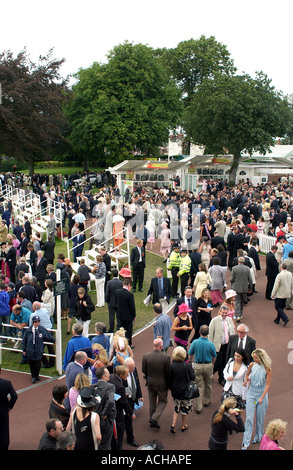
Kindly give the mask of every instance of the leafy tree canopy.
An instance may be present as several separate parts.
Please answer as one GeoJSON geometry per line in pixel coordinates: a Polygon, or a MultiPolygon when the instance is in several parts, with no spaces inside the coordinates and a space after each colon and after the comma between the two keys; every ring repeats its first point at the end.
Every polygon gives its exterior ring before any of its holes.
{"type": "Polygon", "coordinates": [[[42,159],[47,157],[49,153],[54,151],[56,144],[63,139],[61,127],[65,125],[64,117],[61,106],[65,99],[67,88],[67,80],[60,77],[60,68],[64,61],[52,58],[53,49],[45,56],[39,57],[38,65],[32,62],[25,49],[14,57],[11,51],[5,51],[0,54],[0,81],[2,88],[2,103],[0,107],[0,153],[12,156],[17,159],[28,162],[32,171],[34,159],[42,159]]]}
{"type": "Polygon", "coordinates": [[[145,45],[126,42],[115,47],[108,55],[108,62],[104,64],[94,63],[90,68],[80,70],[77,75],[78,81],[73,88],[73,99],[65,108],[65,113],[72,128],[70,139],[74,149],[82,153],[86,156],[100,156],[99,163],[104,162],[114,164],[137,153],[148,156],[155,155],[160,147],[168,141],[169,131],[177,125],[181,110],[180,94],[173,80],[168,75],[156,56],[153,49],[145,45]]]}
{"type": "Polygon", "coordinates": [[[231,76],[218,74],[213,78],[205,79],[199,87],[197,92],[192,101],[189,111],[186,127],[188,133],[194,143],[206,146],[206,153],[221,154],[225,152],[234,156],[230,171],[230,183],[235,182],[236,174],[241,157],[241,153],[245,151],[252,155],[253,150],[264,154],[269,151],[270,146],[274,144],[274,137],[281,137],[286,134],[287,130],[289,111],[287,99],[271,85],[271,82],[266,75],[261,72],[253,79],[248,75],[235,75],[231,76]]]}

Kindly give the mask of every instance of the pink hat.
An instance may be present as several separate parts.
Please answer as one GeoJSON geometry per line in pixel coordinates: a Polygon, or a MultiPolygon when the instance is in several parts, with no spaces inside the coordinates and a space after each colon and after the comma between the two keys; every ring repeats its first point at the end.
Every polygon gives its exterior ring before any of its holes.
{"type": "Polygon", "coordinates": [[[132,276],[131,271],[129,268],[123,268],[119,271],[119,275],[123,276],[124,277],[130,277],[132,276]]]}
{"type": "Polygon", "coordinates": [[[193,310],[189,308],[187,304],[185,303],[181,303],[183,304],[180,304],[178,308],[178,312],[177,315],[179,315],[183,313],[185,313],[192,312],[193,310]]]}

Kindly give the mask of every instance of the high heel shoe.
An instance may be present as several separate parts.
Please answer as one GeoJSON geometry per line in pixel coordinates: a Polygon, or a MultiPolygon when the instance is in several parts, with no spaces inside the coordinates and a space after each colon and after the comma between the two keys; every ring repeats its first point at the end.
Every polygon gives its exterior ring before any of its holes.
{"type": "Polygon", "coordinates": [[[175,426],[176,425],[172,424],[170,430],[170,432],[175,434],[175,426]]]}
{"type": "Polygon", "coordinates": [[[183,432],[187,430],[188,429],[188,425],[182,425],[181,431],[183,432]]]}

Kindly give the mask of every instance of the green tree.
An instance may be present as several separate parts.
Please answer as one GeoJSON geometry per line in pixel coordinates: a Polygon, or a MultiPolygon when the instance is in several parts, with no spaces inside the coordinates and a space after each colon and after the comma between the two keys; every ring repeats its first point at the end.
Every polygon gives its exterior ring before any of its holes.
{"type": "MultiPolygon", "coordinates": [[[[214,36],[206,38],[203,34],[199,39],[191,39],[180,42],[175,48],[157,50],[157,54],[168,73],[175,81],[181,92],[182,100],[184,107],[184,112],[182,116],[181,127],[186,131],[186,124],[189,114],[189,108],[196,92],[205,78],[214,78],[217,74],[232,75],[236,70],[234,63],[226,46],[216,40],[214,36]]],[[[187,136],[186,143],[186,152],[189,153],[190,149],[190,142],[187,136]]]]}
{"type": "Polygon", "coordinates": [[[65,100],[67,87],[67,79],[63,79],[60,75],[60,68],[65,60],[52,59],[53,49],[47,55],[39,58],[39,63],[35,64],[31,60],[25,49],[14,58],[12,51],[5,51],[0,54],[0,82],[2,86],[2,103],[0,107],[0,153],[11,156],[20,161],[26,162],[32,174],[34,170],[34,160],[43,160],[57,151],[58,145],[64,138],[62,134],[62,128],[65,124],[65,118],[62,111],[62,104],[65,100]]]}
{"type": "Polygon", "coordinates": [[[223,150],[234,156],[229,173],[230,184],[235,183],[237,171],[241,158],[241,153],[246,152],[250,154],[255,151],[265,154],[274,143],[276,137],[282,137],[287,132],[289,111],[287,99],[271,85],[271,80],[260,71],[254,79],[247,75],[218,75],[212,79],[205,79],[200,86],[190,106],[187,132],[194,143],[206,146],[206,153],[223,154],[223,150]]]}
{"type": "Polygon", "coordinates": [[[169,77],[156,56],[153,49],[145,45],[126,42],[115,47],[108,55],[108,62],[104,64],[94,63],[90,68],[80,70],[76,76],[78,80],[77,84],[73,86],[73,99],[64,109],[72,129],[70,140],[75,151],[82,153],[85,158],[98,158],[100,163],[114,164],[128,158],[137,153],[147,156],[156,155],[158,148],[168,141],[169,130],[175,127],[179,121],[181,110],[180,94],[173,80],[169,77]]]}

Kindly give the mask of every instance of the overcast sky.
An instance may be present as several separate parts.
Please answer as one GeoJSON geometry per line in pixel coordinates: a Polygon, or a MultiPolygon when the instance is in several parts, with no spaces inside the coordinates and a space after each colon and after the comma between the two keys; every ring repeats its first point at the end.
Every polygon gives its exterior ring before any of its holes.
{"type": "Polygon", "coordinates": [[[115,46],[127,40],[135,44],[142,43],[155,48],[160,47],[172,48],[182,41],[190,39],[197,39],[202,35],[208,37],[213,36],[227,47],[239,73],[245,72],[254,77],[256,71],[262,71],[268,75],[276,89],[282,91],[285,95],[293,93],[292,28],[293,0],[247,0],[242,2],[235,0],[175,0],[149,0],[145,2],[138,0],[113,0],[109,1],[91,0],[78,1],[74,0],[51,0],[46,2],[39,0],[16,0],[1,3],[0,50],[11,50],[15,56],[25,47],[33,60],[37,60],[39,55],[44,55],[54,47],[54,57],[59,59],[64,58],[66,62],[62,70],[64,76],[77,72],[79,68],[85,68],[91,66],[93,62],[105,62],[107,53],[115,46]]]}

